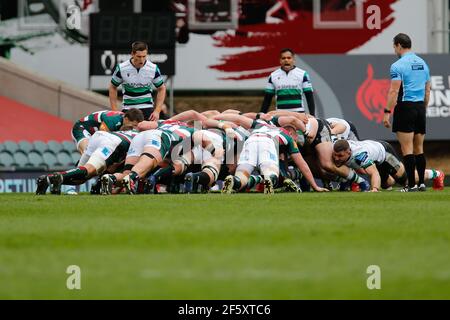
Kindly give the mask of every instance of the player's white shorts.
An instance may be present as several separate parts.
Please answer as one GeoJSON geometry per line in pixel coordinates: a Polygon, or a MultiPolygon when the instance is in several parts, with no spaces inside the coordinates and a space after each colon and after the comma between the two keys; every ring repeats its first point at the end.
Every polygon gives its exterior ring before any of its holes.
{"type": "Polygon", "coordinates": [[[135,156],[139,157],[142,154],[145,147],[152,147],[159,150],[161,149],[161,131],[157,130],[148,130],[138,133],[132,140],[129,149],[127,153],[127,157],[131,157],[135,156]]]}
{"type": "MultiPolygon", "coordinates": [[[[193,154],[193,158],[194,164],[201,164],[205,162],[214,157],[212,153],[211,155],[211,150],[207,150],[202,147],[201,142],[194,141],[195,144],[192,150],[193,154]]],[[[200,130],[204,137],[211,141],[215,151],[223,150],[223,137],[218,134],[211,131],[205,130],[200,130]]],[[[221,160],[223,161],[223,156],[221,160]]]]}
{"type": "Polygon", "coordinates": [[[105,131],[98,131],[93,134],[89,140],[89,142],[85,152],[87,156],[91,156],[99,149],[102,153],[105,160],[109,155],[113,153],[117,147],[121,144],[122,140],[120,138],[105,131]]]}
{"type": "Polygon", "coordinates": [[[117,147],[121,144],[122,140],[118,137],[107,132],[103,131],[96,131],[89,140],[89,142],[85,152],[82,156],[79,163],[80,165],[89,164],[95,167],[97,171],[97,173],[101,173],[105,168],[107,159],[116,151],[117,147]]]}
{"type": "Polygon", "coordinates": [[[267,165],[272,165],[279,166],[279,158],[277,150],[275,143],[272,138],[263,136],[254,135],[250,136],[244,144],[243,149],[241,153],[239,158],[238,165],[250,165],[254,167],[258,167],[262,164],[267,165]]]}

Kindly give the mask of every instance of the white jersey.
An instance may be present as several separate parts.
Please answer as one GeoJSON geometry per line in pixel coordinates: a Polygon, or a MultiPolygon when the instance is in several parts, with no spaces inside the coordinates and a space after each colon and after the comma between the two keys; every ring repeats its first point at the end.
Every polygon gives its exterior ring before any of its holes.
{"type": "Polygon", "coordinates": [[[164,84],[163,78],[157,65],[147,60],[142,68],[138,69],[131,63],[131,60],[127,60],[117,66],[112,77],[111,82],[116,87],[122,84],[123,98],[123,109],[136,108],[148,108],[153,107],[152,89],[152,85],[157,88],[164,84]]]}
{"type": "Polygon", "coordinates": [[[351,153],[350,159],[345,163],[349,167],[355,169],[363,168],[364,169],[374,164],[380,164],[384,162],[386,157],[386,151],[384,147],[380,142],[369,140],[359,141],[355,141],[349,140],[348,142],[350,146],[352,154],[351,153]]]}
{"type": "Polygon", "coordinates": [[[302,100],[302,94],[308,91],[312,92],[313,90],[309,75],[306,71],[294,66],[294,68],[287,72],[280,68],[271,73],[265,91],[267,93],[274,94],[276,99],[276,108],[279,110],[283,110],[297,112],[305,112],[302,100]]]}
{"type": "Polygon", "coordinates": [[[326,121],[332,125],[337,124],[341,124],[345,126],[345,130],[344,132],[337,135],[339,139],[343,139],[347,140],[349,136],[350,132],[350,125],[346,120],[338,118],[327,118],[326,121]]]}

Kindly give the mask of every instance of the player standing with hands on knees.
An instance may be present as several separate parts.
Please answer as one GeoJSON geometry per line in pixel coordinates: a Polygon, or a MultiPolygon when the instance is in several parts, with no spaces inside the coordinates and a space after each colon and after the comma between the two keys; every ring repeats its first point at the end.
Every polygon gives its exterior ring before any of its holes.
{"type": "Polygon", "coordinates": [[[137,41],[132,44],[131,59],[118,64],[113,74],[109,88],[109,93],[110,105],[112,110],[118,110],[117,103],[117,87],[122,84],[123,96],[123,101],[122,112],[132,108],[139,108],[143,113],[145,119],[154,121],[159,120],[159,115],[166,96],[166,88],[159,67],[155,64],[147,60],[148,50],[147,44],[143,42],[137,41]],[[154,105],[152,94],[152,85],[157,89],[156,103],[154,105]]]}

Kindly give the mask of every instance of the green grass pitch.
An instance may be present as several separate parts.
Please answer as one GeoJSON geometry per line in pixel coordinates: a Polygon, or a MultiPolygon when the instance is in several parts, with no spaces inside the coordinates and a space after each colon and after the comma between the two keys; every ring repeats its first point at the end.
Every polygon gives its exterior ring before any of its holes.
{"type": "Polygon", "coordinates": [[[424,298],[450,299],[450,191],[441,192],[412,193],[388,192],[380,193],[278,194],[271,196],[257,194],[220,195],[92,196],[88,195],[70,196],[0,195],[0,299],[86,299],[91,298],[110,299],[391,299],[424,298]],[[67,290],[68,265],[78,265],[81,270],[81,290],[67,290]],[[367,289],[367,268],[377,264],[381,270],[381,290],[367,289]]]}

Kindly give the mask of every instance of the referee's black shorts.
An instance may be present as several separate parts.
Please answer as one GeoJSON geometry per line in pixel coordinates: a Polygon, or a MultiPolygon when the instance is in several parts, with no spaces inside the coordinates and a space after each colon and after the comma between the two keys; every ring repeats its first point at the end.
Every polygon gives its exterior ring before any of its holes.
{"type": "Polygon", "coordinates": [[[397,104],[394,110],[393,119],[393,123],[392,132],[403,132],[408,133],[413,132],[417,134],[426,134],[426,109],[423,102],[412,102],[404,101],[397,104]]]}

